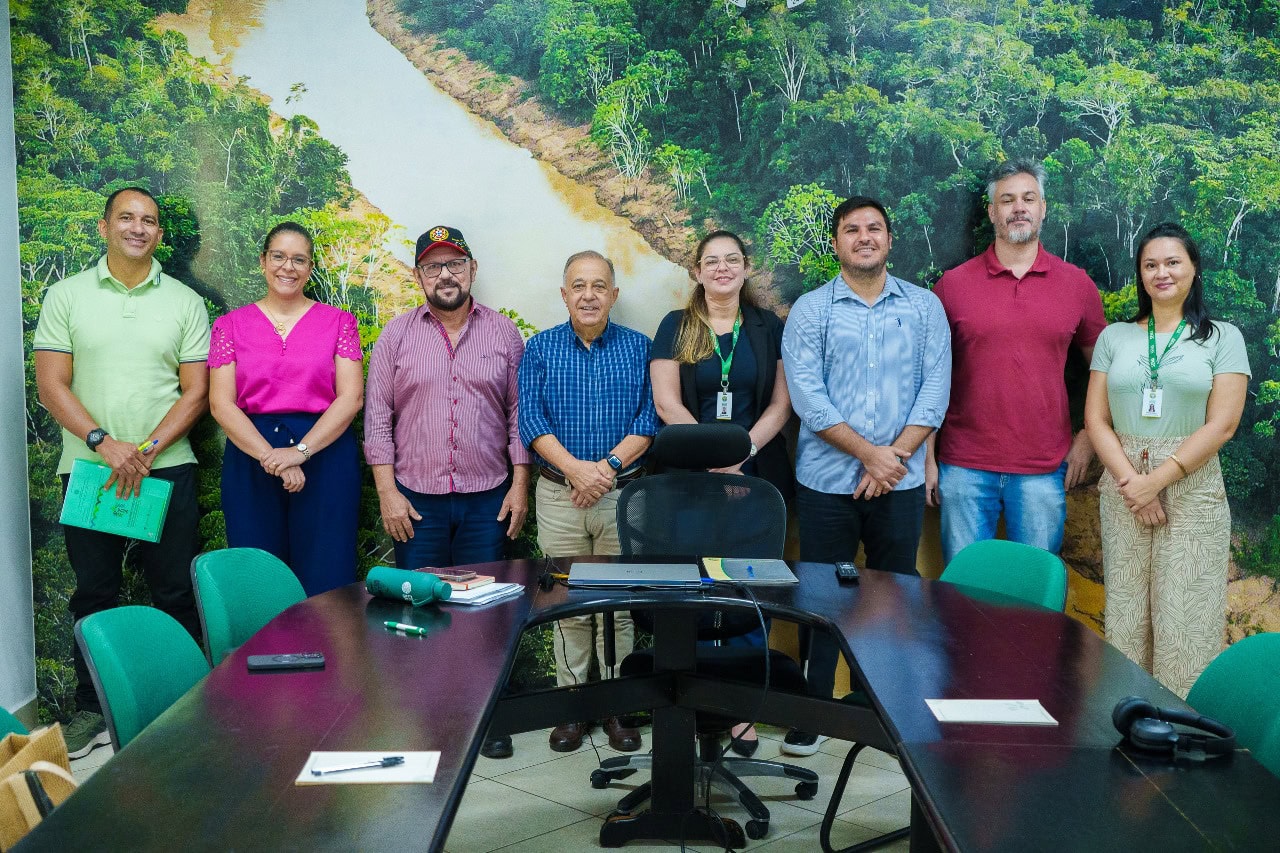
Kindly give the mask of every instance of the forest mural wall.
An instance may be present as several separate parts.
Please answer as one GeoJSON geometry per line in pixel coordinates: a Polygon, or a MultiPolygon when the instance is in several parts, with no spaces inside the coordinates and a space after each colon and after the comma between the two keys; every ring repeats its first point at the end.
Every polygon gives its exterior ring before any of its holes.
{"type": "MultiPolygon", "coordinates": [[[[210,50],[224,57],[281,7],[316,16],[351,6],[439,87],[617,214],[668,260],[685,265],[691,241],[709,223],[738,230],[752,242],[761,271],[756,284],[779,310],[836,271],[826,235],[830,211],[854,192],[884,199],[895,221],[894,274],[925,285],[990,243],[982,176],[994,162],[1019,155],[1044,159],[1049,175],[1045,245],[1091,273],[1112,321],[1133,314],[1133,248],[1143,233],[1161,220],[1180,220],[1202,243],[1211,311],[1243,329],[1253,370],[1243,423],[1222,456],[1234,520],[1232,636],[1280,626],[1274,583],[1280,576],[1280,215],[1280,6],[1270,0],[1184,0],[1180,2],[1009,0],[930,2],[810,0],[791,10],[782,2],[696,0],[367,0],[335,0],[284,7],[283,0],[11,0],[23,306],[27,353],[45,287],[97,259],[96,223],[111,188],[140,181],[159,196],[166,237],[158,255],[167,270],[206,296],[211,317],[260,296],[257,244],[274,221],[298,218],[318,234],[314,296],[357,313],[365,346],[414,296],[399,241],[436,222],[395,222],[379,209],[378,189],[353,180],[355,164],[304,111],[320,96],[302,83],[273,101],[187,36],[197,25],[210,50]]],[[[28,357],[27,400],[41,714],[64,718],[71,693],[70,573],[58,528],[57,427],[37,400],[28,357]]],[[[197,430],[204,547],[224,545],[218,490],[221,437],[208,419],[197,430]]],[[[362,568],[388,559],[370,487],[361,524],[362,568]]],[[[1072,567],[1096,578],[1096,540],[1080,534],[1072,567]]],[[[404,180],[433,184],[448,163],[414,163],[404,180]]],[[[1096,505],[1085,496],[1072,505],[1073,522],[1096,527],[1096,505]]],[[[485,293],[490,305],[509,308],[508,294],[498,287],[485,293]]],[[[551,295],[558,269],[532,271],[551,295]]],[[[651,311],[650,332],[679,293],[651,311]]],[[[360,55],[337,55],[331,62],[360,64],[360,55]]],[[[135,577],[126,597],[146,597],[135,577]]]]}

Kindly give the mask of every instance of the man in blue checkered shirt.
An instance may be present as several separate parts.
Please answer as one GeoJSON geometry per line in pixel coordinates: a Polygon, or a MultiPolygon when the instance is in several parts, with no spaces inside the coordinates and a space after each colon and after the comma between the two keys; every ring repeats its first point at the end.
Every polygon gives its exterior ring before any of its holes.
{"type": "MultiPolygon", "coordinates": [[[[534,452],[540,475],[535,495],[539,545],[546,556],[617,555],[620,549],[615,513],[620,487],[641,474],[640,463],[659,426],[649,380],[650,340],[641,333],[609,321],[609,313],[618,296],[612,262],[597,252],[585,251],[572,255],[565,264],[561,294],[569,312],[569,321],[530,338],[519,371],[519,428],[521,439],[534,452]]],[[[590,615],[558,621],[553,634],[557,681],[561,687],[587,682],[594,647],[602,678],[614,677],[613,666],[605,666],[602,615],[590,615]]],[[[549,738],[552,750],[565,752],[577,749],[591,723],[577,720],[556,727],[549,738]]],[[[621,751],[634,751],[642,745],[639,733],[612,716],[603,723],[611,746],[621,751]]],[[[630,617],[615,614],[616,661],[628,654],[633,647],[633,627],[630,617]]]]}

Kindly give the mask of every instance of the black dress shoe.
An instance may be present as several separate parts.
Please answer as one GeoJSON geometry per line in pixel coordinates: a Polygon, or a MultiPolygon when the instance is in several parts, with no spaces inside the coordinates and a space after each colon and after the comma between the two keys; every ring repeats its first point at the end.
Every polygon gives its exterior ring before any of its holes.
{"type": "Polygon", "coordinates": [[[572,722],[560,725],[553,729],[549,738],[549,745],[552,750],[558,752],[569,752],[579,749],[587,729],[587,723],[572,722]]]}
{"type": "Polygon", "coordinates": [[[487,738],[481,748],[481,755],[491,759],[504,759],[512,757],[513,753],[513,746],[510,736],[500,736],[502,737],[487,738]]]}
{"type": "Polygon", "coordinates": [[[623,752],[632,752],[638,750],[641,745],[641,735],[637,729],[625,726],[617,717],[609,717],[604,722],[603,727],[608,737],[609,743],[613,749],[623,752]]]}

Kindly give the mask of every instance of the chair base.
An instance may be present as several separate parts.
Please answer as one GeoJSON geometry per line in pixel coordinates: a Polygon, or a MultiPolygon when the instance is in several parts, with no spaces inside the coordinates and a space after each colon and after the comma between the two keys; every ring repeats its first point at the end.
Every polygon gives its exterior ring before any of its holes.
{"type": "Polygon", "coordinates": [[[865,748],[865,744],[854,744],[847,756],[837,778],[828,807],[824,815],[820,830],[820,844],[824,853],[863,853],[880,847],[906,837],[912,832],[910,826],[889,832],[876,837],[838,850],[832,847],[830,836],[839,805],[846,787],[854,763],[858,754],[865,748]]]}
{"type": "MultiPolygon", "coordinates": [[[[645,783],[621,799],[601,830],[602,846],[617,846],[606,841],[606,836],[621,843],[639,838],[662,839],[709,840],[722,845],[728,837],[730,848],[745,846],[745,837],[760,839],[768,833],[770,811],[752,790],[742,781],[741,777],[778,777],[796,780],[795,793],[800,800],[812,800],[818,792],[818,777],[815,771],[789,764],[753,759],[720,757],[718,736],[699,736],[699,756],[694,764],[695,784],[699,789],[710,785],[734,797],[751,818],[746,822],[745,834],[734,820],[714,818],[697,809],[685,824],[685,815],[674,816],[676,832],[670,832],[672,824],[649,811],[635,813],[636,809],[651,796],[651,783],[645,783]],[[712,835],[693,835],[695,825],[712,835]]],[[[598,789],[606,788],[610,781],[625,778],[652,765],[651,754],[608,758],[591,775],[591,785],[598,789]]]]}
{"type": "Polygon", "coordinates": [[[733,849],[740,849],[746,846],[746,839],[741,826],[733,819],[713,817],[701,808],[686,814],[660,814],[647,810],[634,814],[616,811],[607,816],[601,828],[599,838],[601,847],[611,848],[620,847],[633,840],[648,839],[654,840],[681,839],[686,842],[708,841],[733,849]]]}

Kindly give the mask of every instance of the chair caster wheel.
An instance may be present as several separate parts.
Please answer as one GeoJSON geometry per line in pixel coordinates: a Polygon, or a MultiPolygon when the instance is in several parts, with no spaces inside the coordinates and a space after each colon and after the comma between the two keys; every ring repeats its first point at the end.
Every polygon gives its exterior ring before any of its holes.
{"type": "Polygon", "coordinates": [[[597,769],[591,772],[590,777],[590,783],[593,789],[606,789],[610,781],[610,776],[606,772],[597,769]]]}
{"type": "Polygon", "coordinates": [[[769,821],[749,820],[745,826],[745,831],[747,836],[752,839],[758,839],[762,838],[767,834],[769,826],[769,821]]]}
{"type": "Polygon", "coordinates": [[[813,782],[801,782],[796,785],[795,789],[795,793],[798,799],[804,801],[812,800],[816,797],[818,790],[818,784],[813,782]]]}

